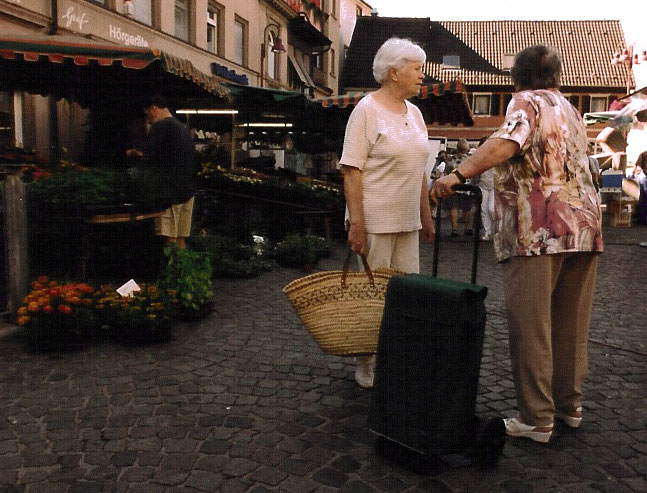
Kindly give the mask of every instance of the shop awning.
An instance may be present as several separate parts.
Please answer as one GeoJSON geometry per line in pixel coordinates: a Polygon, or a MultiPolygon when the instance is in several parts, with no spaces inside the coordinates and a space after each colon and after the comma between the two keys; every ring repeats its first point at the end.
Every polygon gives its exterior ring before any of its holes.
{"type": "Polygon", "coordinates": [[[289,20],[288,23],[288,30],[290,35],[299,38],[302,42],[310,47],[312,53],[320,53],[325,51],[332,45],[332,41],[328,38],[320,31],[309,22],[305,14],[300,13],[300,15],[289,20]]]}
{"type": "Polygon", "coordinates": [[[315,87],[315,83],[311,78],[307,71],[301,64],[297,58],[293,54],[288,53],[288,59],[303,84],[309,87],[315,87]]]}
{"type": "MultiPolygon", "coordinates": [[[[459,79],[451,82],[427,84],[422,86],[419,96],[413,98],[410,100],[420,108],[427,124],[446,124],[470,126],[474,124],[463,84],[459,79]]],[[[332,108],[336,107],[342,109],[354,107],[368,92],[354,92],[333,97],[320,98],[315,101],[325,108],[332,108]]]]}
{"type": "Polygon", "coordinates": [[[128,98],[158,92],[169,98],[185,98],[216,97],[227,100],[230,91],[216,79],[196,69],[191,62],[155,49],[120,46],[73,36],[22,35],[0,35],[0,90],[22,90],[32,93],[69,98],[86,107],[94,99],[104,97],[108,94],[122,95],[128,98]]]}

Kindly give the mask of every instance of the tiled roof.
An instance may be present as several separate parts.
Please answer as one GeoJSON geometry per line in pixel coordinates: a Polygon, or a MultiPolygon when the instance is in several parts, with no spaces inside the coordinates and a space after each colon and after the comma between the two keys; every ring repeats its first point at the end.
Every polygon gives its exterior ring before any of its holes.
{"type": "Polygon", "coordinates": [[[438,49],[459,50],[461,66],[465,68],[458,71],[449,71],[449,78],[460,77],[467,85],[511,85],[510,75],[503,73],[504,54],[512,55],[531,45],[542,44],[550,46],[562,55],[563,63],[562,86],[587,87],[626,87],[627,70],[625,66],[613,66],[609,63],[615,51],[624,44],[624,36],[619,20],[595,20],[589,21],[464,21],[431,22],[431,33],[428,42],[428,63],[425,71],[435,79],[442,80],[448,77],[441,67],[443,54],[450,54],[438,49]],[[446,42],[452,38],[456,41],[453,47],[446,42]],[[442,45],[434,40],[442,40],[442,45]]]}
{"type": "Polygon", "coordinates": [[[378,87],[372,76],[371,66],[374,54],[382,43],[391,36],[407,37],[424,46],[427,53],[426,73],[433,82],[460,79],[468,86],[490,85],[509,86],[513,83],[503,64],[505,54],[513,55],[526,47],[536,44],[548,44],[562,55],[563,61],[562,87],[591,87],[625,92],[627,80],[627,68],[623,65],[613,66],[609,63],[613,55],[625,42],[620,22],[615,20],[571,21],[451,21],[435,22],[422,18],[397,18],[369,16],[358,18],[341,77],[341,88],[360,89],[378,87]],[[461,68],[457,70],[442,70],[442,55],[459,54],[461,68]]]}

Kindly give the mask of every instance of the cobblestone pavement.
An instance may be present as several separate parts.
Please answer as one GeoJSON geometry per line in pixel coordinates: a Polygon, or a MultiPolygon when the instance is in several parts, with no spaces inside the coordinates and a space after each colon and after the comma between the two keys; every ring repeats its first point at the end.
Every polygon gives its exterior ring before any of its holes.
{"type": "MultiPolygon", "coordinates": [[[[173,341],[167,344],[133,348],[104,343],[73,354],[42,355],[25,353],[18,334],[9,334],[0,341],[0,492],[256,492],[273,491],[298,492],[550,492],[647,492],[647,332],[644,303],[647,250],[636,245],[647,240],[647,227],[606,229],[607,252],[601,258],[592,325],[590,349],[590,375],[586,384],[583,427],[574,432],[558,428],[552,442],[544,446],[527,440],[507,440],[498,469],[484,472],[469,468],[414,474],[378,455],[366,422],[371,393],[354,385],[352,360],[322,354],[302,327],[280,289],[303,273],[281,268],[251,280],[224,280],[215,282],[215,311],[203,321],[179,324],[173,341]]],[[[480,415],[506,416],[514,412],[515,402],[510,372],[499,267],[494,263],[491,243],[482,244],[478,282],[489,286],[488,315],[477,409],[480,415]]],[[[440,259],[441,275],[453,271],[467,279],[470,249],[463,238],[447,240],[440,259]]],[[[339,269],[344,248],[341,244],[318,268],[339,269]]],[[[422,247],[422,273],[431,271],[431,246],[422,247]]]]}

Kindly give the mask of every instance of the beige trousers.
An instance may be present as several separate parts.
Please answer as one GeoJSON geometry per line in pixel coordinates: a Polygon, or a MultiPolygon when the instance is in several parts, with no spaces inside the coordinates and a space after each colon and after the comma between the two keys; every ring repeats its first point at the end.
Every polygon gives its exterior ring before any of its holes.
{"type": "MultiPolygon", "coordinates": [[[[368,251],[367,260],[370,269],[376,269],[382,267],[386,267],[407,273],[419,273],[419,231],[414,231],[410,232],[391,233],[381,234],[367,234],[368,251]]],[[[355,358],[359,365],[370,365],[372,368],[375,364],[375,355],[371,356],[361,357],[355,358]]],[[[363,270],[363,265],[360,259],[359,264],[363,270]]]]}
{"type": "Polygon", "coordinates": [[[367,260],[370,267],[375,268],[385,267],[407,273],[419,273],[419,231],[378,234],[367,234],[368,251],[367,260]]]}
{"type": "Polygon", "coordinates": [[[502,264],[506,307],[508,319],[510,349],[513,377],[521,420],[527,425],[546,426],[553,423],[555,411],[570,412],[582,405],[582,387],[587,371],[587,343],[598,258],[598,253],[576,252],[524,257],[514,257],[502,264]]]}

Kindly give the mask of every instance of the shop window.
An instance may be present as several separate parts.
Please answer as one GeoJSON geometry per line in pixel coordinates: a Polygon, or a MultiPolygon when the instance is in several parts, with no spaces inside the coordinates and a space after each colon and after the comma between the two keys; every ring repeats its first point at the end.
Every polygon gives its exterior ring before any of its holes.
{"type": "Polygon", "coordinates": [[[153,17],[152,14],[152,0],[131,0],[134,8],[134,13],[133,15],[134,19],[147,25],[151,26],[153,17]]]}
{"type": "Polygon", "coordinates": [[[607,96],[591,96],[590,105],[590,112],[601,112],[607,110],[607,96]]]}
{"type": "Polygon", "coordinates": [[[223,10],[221,6],[212,2],[210,2],[207,9],[207,50],[218,55],[222,55],[222,22],[221,20],[223,16],[222,14],[223,10]]]}
{"type": "Polygon", "coordinates": [[[247,22],[237,17],[234,23],[234,54],[233,61],[242,66],[247,66],[248,62],[247,54],[248,50],[248,27],[247,22]]]}
{"type": "Polygon", "coordinates": [[[175,0],[175,36],[183,41],[188,42],[189,40],[189,9],[188,0],[175,0]]]}
{"type": "Polygon", "coordinates": [[[474,94],[472,107],[474,115],[490,115],[490,110],[491,96],[487,94],[474,94]]]}
{"type": "Polygon", "coordinates": [[[268,34],[268,44],[266,52],[267,60],[267,75],[273,79],[278,81],[278,53],[274,52],[273,50],[276,40],[278,36],[274,31],[270,30],[268,34]]]}

